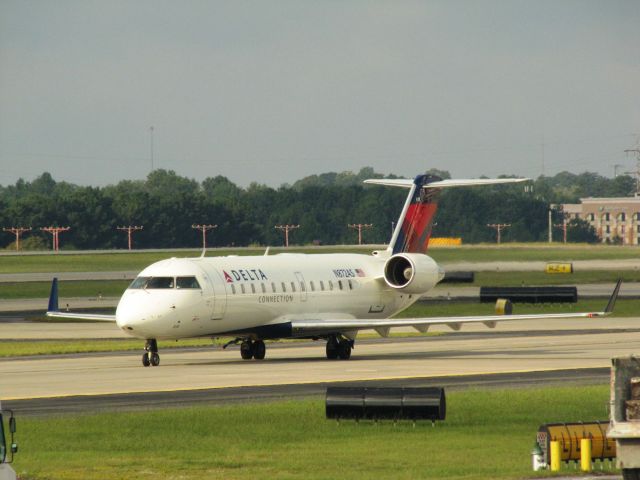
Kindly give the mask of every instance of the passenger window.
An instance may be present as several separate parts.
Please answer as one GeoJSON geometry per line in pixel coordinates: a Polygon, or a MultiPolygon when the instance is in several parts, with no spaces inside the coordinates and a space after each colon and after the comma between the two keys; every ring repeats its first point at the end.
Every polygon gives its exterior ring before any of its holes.
{"type": "Polygon", "coordinates": [[[350,290],[353,290],[353,285],[352,280],[349,279],[348,281],[348,285],[350,290]]]}
{"type": "Polygon", "coordinates": [[[263,294],[266,293],[266,288],[264,283],[261,283],[261,290],[263,294]]]}
{"type": "Polygon", "coordinates": [[[281,285],[283,293],[287,292],[286,291],[286,286],[284,282],[282,282],[281,285]]]}
{"type": "Polygon", "coordinates": [[[315,291],[314,284],[314,282],[312,281],[310,281],[310,288],[312,292],[315,291]]]}
{"type": "Polygon", "coordinates": [[[276,293],[276,286],[274,282],[271,283],[272,288],[272,292],[275,293],[276,293]]]}
{"type": "Polygon", "coordinates": [[[246,293],[245,289],[245,285],[243,284],[240,285],[242,294],[245,294],[246,293]]]}
{"type": "Polygon", "coordinates": [[[339,280],[338,283],[339,289],[342,290],[343,290],[343,287],[342,280],[339,280]]]}
{"type": "Polygon", "coordinates": [[[333,284],[333,283],[330,279],[329,282],[329,290],[332,291],[334,287],[333,284]]]}
{"type": "Polygon", "coordinates": [[[146,288],[151,289],[172,289],[174,286],[174,277],[151,277],[147,283],[146,288]]]}
{"type": "Polygon", "coordinates": [[[249,286],[251,286],[251,290],[254,295],[256,292],[254,284],[253,283],[249,286]]]}
{"type": "Polygon", "coordinates": [[[150,278],[151,277],[137,277],[133,281],[128,288],[131,289],[140,289],[145,288],[145,286],[150,278]]]}
{"type": "Polygon", "coordinates": [[[325,290],[324,286],[324,282],[322,281],[320,281],[320,287],[321,291],[324,291],[325,290]]]}
{"type": "Polygon", "coordinates": [[[306,290],[305,291],[305,286],[304,282],[300,282],[300,288],[301,292],[305,292],[306,290]]]}
{"type": "Polygon", "coordinates": [[[229,285],[231,286],[232,295],[233,293],[235,296],[236,292],[236,289],[234,284],[229,285]]]}
{"type": "Polygon", "coordinates": [[[176,288],[181,289],[199,289],[201,288],[195,276],[189,276],[185,277],[177,277],[176,282],[176,288]]]}
{"type": "Polygon", "coordinates": [[[292,282],[291,283],[292,292],[295,292],[296,291],[295,284],[296,283],[292,282]]]}

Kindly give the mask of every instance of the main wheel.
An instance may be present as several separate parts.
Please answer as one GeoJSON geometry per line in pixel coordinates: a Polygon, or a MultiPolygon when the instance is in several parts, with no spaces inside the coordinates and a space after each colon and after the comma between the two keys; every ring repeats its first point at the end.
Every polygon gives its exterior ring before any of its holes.
{"type": "Polygon", "coordinates": [[[241,358],[245,360],[250,360],[253,356],[254,352],[253,351],[253,346],[251,341],[244,341],[243,343],[242,341],[240,348],[241,358]]]}
{"type": "Polygon", "coordinates": [[[160,363],[160,357],[158,353],[157,352],[153,352],[151,355],[150,362],[152,366],[158,366],[160,363]]]}
{"type": "Polygon", "coordinates": [[[640,478],[640,469],[622,469],[622,474],[623,480],[639,480],[640,478]]]}
{"type": "Polygon", "coordinates": [[[338,358],[338,343],[335,339],[335,338],[332,337],[328,339],[326,346],[326,355],[327,359],[334,360],[338,358]]]}
{"type": "Polygon", "coordinates": [[[261,360],[265,358],[266,352],[266,347],[264,341],[260,340],[258,340],[254,342],[253,347],[253,355],[256,360],[261,360]]]}
{"type": "Polygon", "coordinates": [[[351,354],[351,347],[350,342],[342,340],[338,345],[338,357],[343,360],[347,360],[350,358],[351,354]]]}
{"type": "Polygon", "coordinates": [[[149,367],[150,365],[150,361],[149,356],[147,352],[145,352],[142,357],[142,363],[144,367],[149,367]]]}

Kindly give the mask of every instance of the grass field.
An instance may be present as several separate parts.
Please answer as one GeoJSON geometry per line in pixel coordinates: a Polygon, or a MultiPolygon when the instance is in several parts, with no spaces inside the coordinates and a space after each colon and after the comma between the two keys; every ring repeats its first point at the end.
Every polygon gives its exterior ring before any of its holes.
{"type": "Polygon", "coordinates": [[[602,420],[607,418],[608,386],[540,388],[513,390],[474,390],[447,394],[447,419],[433,428],[430,423],[420,423],[414,428],[411,423],[334,422],[325,419],[323,399],[270,403],[160,410],[138,413],[114,413],[42,418],[18,418],[18,439],[20,448],[15,467],[22,480],[191,479],[355,479],[514,479],[533,476],[530,453],[539,426],[543,423],[602,420]]]}
{"type": "MultiPolygon", "coordinates": [[[[128,280],[91,280],[87,281],[63,281],[59,283],[60,297],[120,297],[131,282],[128,280]]],[[[40,298],[48,298],[51,287],[51,282],[10,282],[6,283],[0,283],[0,299],[17,299],[40,298]]]]}
{"type": "MultiPolygon", "coordinates": [[[[438,262],[475,261],[568,261],[594,259],[620,259],[640,257],[640,247],[631,247],[596,245],[573,245],[565,246],[558,244],[533,244],[472,245],[455,248],[431,248],[428,253],[438,262]]],[[[195,250],[174,252],[139,252],[86,254],[12,255],[1,256],[0,273],[58,272],[67,271],[128,271],[139,270],[156,261],[174,256],[178,257],[199,256],[201,252],[195,250]]],[[[283,252],[314,253],[369,253],[373,247],[338,246],[334,247],[311,247],[271,248],[271,254],[283,252]]],[[[232,255],[263,255],[265,248],[212,249],[208,251],[207,256],[232,255]]]]}

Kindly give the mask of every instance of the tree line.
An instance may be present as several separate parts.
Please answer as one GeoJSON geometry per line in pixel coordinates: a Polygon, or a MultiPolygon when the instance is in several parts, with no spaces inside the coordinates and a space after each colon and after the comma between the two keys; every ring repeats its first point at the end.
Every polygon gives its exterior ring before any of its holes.
{"type": "MultiPolygon", "coordinates": [[[[290,242],[294,244],[352,244],[357,242],[357,232],[346,226],[351,223],[374,223],[373,227],[363,232],[365,243],[385,243],[389,241],[393,222],[397,220],[405,199],[407,190],[362,184],[363,179],[384,177],[369,167],[356,172],[329,173],[309,176],[294,183],[274,188],[256,182],[243,189],[224,176],[209,177],[200,182],[166,170],[154,170],[145,180],[135,181],[128,180],[104,187],[80,186],[64,182],[56,182],[48,172],[29,182],[21,179],[14,185],[0,186],[0,227],[35,227],[24,238],[22,244],[27,248],[48,248],[51,238],[36,227],[68,226],[72,229],[60,235],[61,249],[110,249],[127,247],[127,234],[117,230],[118,226],[141,225],[145,228],[134,234],[134,248],[154,248],[197,247],[201,246],[201,232],[192,228],[192,224],[217,224],[218,228],[208,233],[207,244],[213,246],[283,245],[283,233],[273,228],[278,224],[299,224],[300,228],[291,233],[290,242]]],[[[488,223],[510,223],[511,227],[503,231],[503,241],[544,241],[547,237],[547,214],[550,204],[574,202],[585,196],[631,196],[636,188],[633,179],[627,175],[611,179],[593,173],[573,174],[564,172],[551,177],[540,176],[527,191],[520,185],[445,190],[441,196],[433,235],[462,237],[464,243],[495,242],[495,231],[487,227],[488,223]]],[[[596,233],[579,221],[569,232],[569,240],[593,241],[596,233]]],[[[15,237],[6,231],[0,237],[0,246],[11,249],[15,237]]],[[[451,178],[447,171],[430,170],[443,178],[451,178]]],[[[554,212],[554,224],[560,220],[559,213],[554,212]]]]}

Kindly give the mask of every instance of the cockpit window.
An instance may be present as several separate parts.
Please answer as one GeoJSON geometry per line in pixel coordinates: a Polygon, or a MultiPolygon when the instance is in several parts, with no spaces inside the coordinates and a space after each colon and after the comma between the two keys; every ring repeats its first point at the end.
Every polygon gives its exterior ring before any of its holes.
{"type": "Polygon", "coordinates": [[[183,277],[177,277],[176,282],[176,287],[179,289],[199,289],[201,288],[195,276],[187,276],[183,277]]]}
{"type": "Polygon", "coordinates": [[[151,277],[148,281],[145,288],[150,289],[170,289],[174,288],[174,277],[151,277]]]}
{"type": "Polygon", "coordinates": [[[138,277],[136,278],[135,278],[131,284],[130,283],[129,289],[140,289],[144,288],[146,284],[150,277],[138,277]]]}

